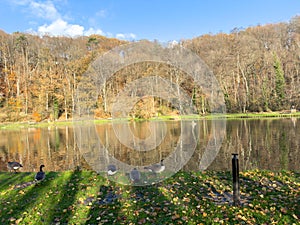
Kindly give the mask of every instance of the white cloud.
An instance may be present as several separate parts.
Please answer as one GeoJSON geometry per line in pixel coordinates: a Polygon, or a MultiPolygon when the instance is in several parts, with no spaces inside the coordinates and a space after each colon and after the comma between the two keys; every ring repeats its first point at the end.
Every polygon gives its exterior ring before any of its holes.
{"type": "Polygon", "coordinates": [[[116,33],[116,38],[121,39],[136,39],[136,35],[132,33],[118,33],[117,35],[116,33]]]}
{"type": "Polygon", "coordinates": [[[19,6],[25,7],[26,12],[28,12],[33,16],[49,20],[55,20],[61,17],[60,13],[57,10],[55,6],[52,1],[39,2],[34,0],[12,0],[11,3],[12,4],[19,6]]]}
{"type": "MultiPolygon", "coordinates": [[[[88,36],[93,34],[97,34],[109,37],[113,37],[114,36],[119,39],[130,40],[136,39],[136,35],[132,33],[119,33],[114,35],[109,32],[105,32],[100,29],[93,27],[85,28],[84,26],[77,24],[71,24],[67,21],[67,17],[59,12],[56,5],[54,3],[58,1],[50,0],[43,1],[33,0],[11,0],[11,3],[18,6],[24,7],[24,10],[32,16],[34,17],[41,18],[49,22],[43,25],[38,26],[38,23],[30,22],[34,25],[39,27],[36,29],[31,28],[26,30],[31,33],[35,33],[39,35],[62,36],[76,37],[77,36],[88,36]]],[[[108,16],[108,12],[105,10],[101,10],[96,13],[96,16],[104,18],[108,16]]],[[[96,24],[96,21],[89,21],[92,22],[96,24]]]]}
{"type": "Polygon", "coordinates": [[[62,19],[58,19],[53,22],[49,25],[45,24],[39,27],[38,28],[38,34],[42,35],[59,36],[68,36],[72,37],[81,36],[88,36],[93,34],[97,34],[105,36],[107,35],[100,29],[89,28],[87,31],[83,26],[75,24],[70,24],[62,19]]]}
{"type": "Polygon", "coordinates": [[[36,1],[30,1],[29,6],[31,10],[33,15],[38,16],[38,17],[50,20],[55,20],[61,17],[59,13],[56,8],[52,2],[48,1],[44,3],[34,2],[36,1]]]}
{"type": "Polygon", "coordinates": [[[169,48],[173,48],[180,43],[177,42],[179,41],[174,40],[169,42],[168,41],[168,46],[169,48]]]}
{"type": "Polygon", "coordinates": [[[84,33],[84,27],[80,25],[73,24],[69,24],[65,21],[61,19],[57,19],[49,25],[46,25],[46,24],[39,27],[38,28],[38,33],[42,35],[49,34],[47,35],[60,36],[72,36],[70,37],[78,36],[82,36],[84,33]]]}
{"type": "Polygon", "coordinates": [[[122,34],[120,33],[116,35],[116,38],[123,39],[125,38],[125,34],[122,34]]]}
{"type": "Polygon", "coordinates": [[[88,36],[94,34],[102,35],[105,36],[106,34],[100,29],[89,28],[88,30],[84,31],[84,35],[88,36]]]}

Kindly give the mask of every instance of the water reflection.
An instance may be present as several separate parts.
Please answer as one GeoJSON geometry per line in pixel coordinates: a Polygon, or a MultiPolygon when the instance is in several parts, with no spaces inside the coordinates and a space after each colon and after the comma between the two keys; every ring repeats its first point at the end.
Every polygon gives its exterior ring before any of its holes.
{"type": "MultiPolygon", "coordinates": [[[[171,122],[165,121],[147,121],[139,122],[115,121],[109,124],[94,125],[93,123],[75,127],[76,135],[76,142],[83,156],[92,168],[96,171],[100,173],[106,170],[107,166],[111,164],[117,165],[119,171],[124,175],[129,174],[133,170],[143,171],[145,166],[153,165],[163,160],[166,170],[161,176],[151,177],[151,182],[157,182],[169,177],[175,173],[188,163],[196,148],[197,144],[197,138],[199,138],[199,129],[195,129],[195,121],[190,120],[186,121],[175,121],[171,122]]],[[[150,178],[144,177],[142,184],[149,184],[150,178]]]]}
{"type": "MultiPolygon", "coordinates": [[[[149,124],[134,122],[129,124],[130,130],[140,140],[137,143],[133,138],[128,144],[120,142],[115,134],[112,123],[100,124],[92,128],[97,136],[92,137],[86,128],[82,129],[83,137],[89,141],[89,148],[82,148],[78,142],[74,126],[39,128],[34,128],[14,130],[0,130],[0,171],[7,171],[6,162],[15,160],[21,162],[24,166],[21,171],[37,171],[40,164],[45,164],[47,169],[53,171],[60,171],[72,169],[79,165],[84,168],[93,169],[93,152],[99,151],[99,143],[106,148],[110,155],[124,163],[139,166],[150,165],[168,157],[181,142],[181,134],[193,135],[190,128],[183,132],[183,127],[181,121],[167,121],[165,125],[165,130],[149,129],[149,124]],[[154,130],[157,137],[163,137],[156,148],[148,148],[147,145],[143,146],[143,142],[154,130]],[[131,150],[134,145],[138,146],[137,150],[131,150]]],[[[220,149],[209,166],[209,170],[231,170],[231,154],[235,152],[239,153],[240,164],[241,170],[258,168],[263,169],[278,170],[282,169],[295,170],[300,170],[300,123],[298,118],[286,118],[282,119],[255,119],[227,120],[226,125],[226,132],[220,149]]],[[[212,152],[206,150],[215,144],[216,130],[212,121],[208,120],[196,120],[197,145],[195,150],[185,165],[183,170],[199,170],[200,162],[212,152]]],[[[184,151],[180,151],[174,156],[179,164],[184,156],[184,151]]],[[[181,150],[192,147],[186,144],[181,150]]],[[[105,162],[107,156],[99,156],[105,162]]],[[[189,127],[194,126],[190,122],[189,127]]]]}

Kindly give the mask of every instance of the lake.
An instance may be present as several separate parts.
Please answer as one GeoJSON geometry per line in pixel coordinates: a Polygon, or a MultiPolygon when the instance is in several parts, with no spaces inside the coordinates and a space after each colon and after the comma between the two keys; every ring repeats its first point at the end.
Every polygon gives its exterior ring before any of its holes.
{"type": "Polygon", "coordinates": [[[188,171],[197,170],[231,170],[231,163],[232,153],[239,153],[240,170],[257,169],[265,169],[274,171],[281,170],[300,170],[300,118],[291,118],[253,119],[238,119],[214,121],[210,120],[193,120],[181,121],[171,120],[167,121],[121,122],[112,122],[97,124],[78,124],[70,126],[51,126],[43,128],[26,128],[14,130],[0,130],[0,171],[7,171],[7,161],[20,161],[23,165],[22,171],[37,171],[40,164],[46,164],[45,171],[61,171],[75,169],[78,165],[82,168],[102,171],[111,162],[119,165],[126,170],[127,166],[136,167],[141,167],[155,163],[165,158],[167,167],[176,172],[181,168],[188,171]]]}

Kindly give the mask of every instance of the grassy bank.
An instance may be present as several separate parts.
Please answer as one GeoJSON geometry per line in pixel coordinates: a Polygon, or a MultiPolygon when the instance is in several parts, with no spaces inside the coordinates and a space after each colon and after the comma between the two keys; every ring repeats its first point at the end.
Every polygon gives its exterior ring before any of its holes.
{"type": "Polygon", "coordinates": [[[300,174],[289,171],[285,171],[278,173],[267,171],[246,171],[241,173],[241,206],[231,206],[231,174],[227,172],[179,172],[174,176],[158,184],[152,186],[140,187],[124,186],[108,180],[90,171],[67,171],[65,172],[46,172],[47,179],[38,185],[33,184],[26,187],[20,187],[19,185],[33,180],[34,174],[25,172],[16,174],[12,174],[5,172],[0,172],[0,224],[7,224],[300,224],[300,174]]]}
{"type": "MultiPolygon", "coordinates": [[[[162,116],[149,119],[150,120],[170,120],[191,119],[213,119],[217,118],[234,119],[243,119],[247,118],[251,119],[260,118],[283,118],[296,117],[300,117],[300,112],[293,113],[271,112],[269,113],[247,113],[225,114],[209,114],[205,116],[197,115],[193,115],[171,116],[162,116]]],[[[35,123],[29,122],[14,122],[0,123],[0,129],[15,129],[33,127],[39,127],[60,126],[73,125],[73,120],[71,119],[68,121],[42,122],[35,123]]],[[[101,119],[93,121],[95,124],[106,123],[111,121],[111,119],[101,119]]],[[[124,118],[119,120],[122,121],[130,120],[130,118],[124,118]]],[[[133,119],[136,121],[142,121],[146,119],[133,119]]],[[[80,124],[85,122],[84,121],[76,123],[80,124]]]]}

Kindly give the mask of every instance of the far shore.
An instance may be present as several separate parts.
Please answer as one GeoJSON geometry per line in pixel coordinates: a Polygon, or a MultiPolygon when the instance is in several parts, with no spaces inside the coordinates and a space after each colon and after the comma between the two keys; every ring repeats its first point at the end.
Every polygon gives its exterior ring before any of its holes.
{"type": "MultiPolygon", "coordinates": [[[[135,121],[143,121],[176,120],[187,120],[191,119],[195,120],[208,119],[206,120],[217,119],[253,119],[276,118],[295,118],[300,117],[300,112],[290,113],[292,112],[262,112],[258,113],[254,112],[250,112],[248,113],[239,113],[215,114],[199,115],[195,114],[191,115],[183,115],[161,116],[155,117],[147,119],[139,118],[122,118],[118,120],[122,121],[126,121],[130,120],[135,121]]],[[[62,126],[71,125],[75,123],[84,123],[85,120],[79,121],[81,120],[74,121],[72,118],[68,120],[44,121],[38,122],[32,121],[12,122],[8,122],[0,123],[0,129],[14,129],[36,127],[62,126]]],[[[95,124],[100,123],[108,123],[112,121],[112,118],[97,118],[93,121],[95,124]]]]}

